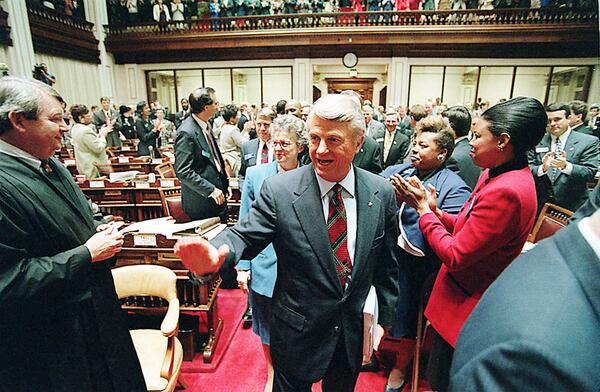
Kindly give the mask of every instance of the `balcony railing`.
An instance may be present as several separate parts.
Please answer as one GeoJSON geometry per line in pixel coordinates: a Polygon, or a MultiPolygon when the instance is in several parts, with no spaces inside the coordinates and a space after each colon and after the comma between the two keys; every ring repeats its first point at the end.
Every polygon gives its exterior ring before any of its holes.
{"type": "Polygon", "coordinates": [[[594,24],[598,23],[598,10],[581,10],[542,8],[538,9],[451,10],[445,11],[406,11],[384,12],[360,12],[295,14],[218,18],[129,25],[104,25],[107,35],[133,34],[138,36],[151,35],[167,35],[208,32],[260,31],[281,29],[336,28],[360,27],[407,28],[427,26],[489,26],[594,24]]]}
{"type": "Polygon", "coordinates": [[[94,24],[87,21],[74,18],[65,14],[32,4],[27,4],[29,18],[31,24],[31,19],[49,21],[87,32],[92,33],[93,31],[94,24]]]}

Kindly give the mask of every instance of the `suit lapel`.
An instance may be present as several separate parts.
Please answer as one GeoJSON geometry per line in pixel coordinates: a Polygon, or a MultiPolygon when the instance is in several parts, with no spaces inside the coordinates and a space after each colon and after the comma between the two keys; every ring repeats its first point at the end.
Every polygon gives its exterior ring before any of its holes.
{"type": "MultiPolygon", "coordinates": [[[[202,150],[208,152],[209,156],[209,160],[215,168],[217,168],[216,161],[214,160],[218,158],[213,156],[212,150],[206,137],[202,129],[195,119],[193,119],[194,128],[193,132],[196,139],[198,143],[202,148],[202,150]]],[[[203,156],[205,155],[201,152],[200,152],[203,156]]]]}
{"type": "Polygon", "coordinates": [[[372,244],[377,226],[374,222],[378,221],[381,208],[381,201],[378,196],[378,190],[370,188],[370,184],[361,171],[355,169],[355,191],[356,201],[357,221],[356,242],[353,262],[352,279],[346,294],[348,295],[352,289],[356,284],[355,280],[362,276],[362,271],[367,263],[372,244]]]}
{"type": "Polygon", "coordinates": [[[323,213],[319,187],[312,167],[305,171],[298,187],[294,194],[298,196],[292,203],[293,208],[304,232],[321,266],[325,272],[325,276],[333,287],[338,291],[341,297],[343,293],[337,274],[333,253],[328,239],[329,237],[323,213]]]}

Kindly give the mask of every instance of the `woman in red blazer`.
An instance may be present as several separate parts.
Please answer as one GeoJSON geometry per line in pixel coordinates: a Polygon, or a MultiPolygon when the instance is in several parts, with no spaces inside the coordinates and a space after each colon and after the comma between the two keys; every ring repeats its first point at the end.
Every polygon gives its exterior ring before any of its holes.
{"type": "Polygon", "coordinates": [[[434,188],[427,191],[419,180],[413,177],[407,181],[395,176],[392,181],[397,192],[406,196],[420,215],[420,228],[431,247],[442,262],[425,313],[437,333],[427,371],[428,380],[435,390],[444,391],[448,385],[448,373],[456,340],[463,324],[485,291],[491,284],[520,252],[534,224],[537,205],[534,181],[527,164],[526,151],[534,147],[544,135],[547,121],[546,111],[540,102],[532,98],[519,97],[496,105],[485,111],[472,129],[471,156],[475,164],[485,169],[472,194],[455,217],[436,208],[434,188]]]}

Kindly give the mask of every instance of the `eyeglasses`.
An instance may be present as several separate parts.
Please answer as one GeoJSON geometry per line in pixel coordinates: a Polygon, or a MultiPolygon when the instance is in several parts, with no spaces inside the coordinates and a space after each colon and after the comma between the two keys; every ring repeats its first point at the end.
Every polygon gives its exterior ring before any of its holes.
{"type": "Polygon", "coordinates": [[[290,149],[293,145],[293,143],[285,141],[272,141],[273,148],[274,147],[279,146],[283,149],[290,149]]]}
{"type": "Polygon", "coordinates": [[[286,114],[290,112],[296,112],[299,110],[296,108],[290,108],[286,110],[286,114]]]}

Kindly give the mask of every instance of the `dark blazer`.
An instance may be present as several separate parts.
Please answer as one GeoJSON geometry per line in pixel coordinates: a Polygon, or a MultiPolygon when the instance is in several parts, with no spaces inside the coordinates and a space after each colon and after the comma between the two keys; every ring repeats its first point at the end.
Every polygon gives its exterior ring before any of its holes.
{"type": "Polygon", "coordinates": [[[201,219],[218,216],[223,219],[226,215],[227,207],[226,203],[218,206],[213,199],[209,197],[216,187],[220,189],[226,194],[229,184],[224,169],[224,162],[219,150],[217,150],[218,157],[214,157],[209,144],[200,126],[193,117],[189,116],[182,124],[177,132],[174,146],[175,150],[175,165],[176,174],[182,185],[182,206],[185,213],[192,219],[201,219]],[[221,164],[221,172],[216,168],[215,159],[219,160],[221,164]]]}
{"type": "MultiPolygon", "coordinates": [[[[260,143],[260,138],[256,138],[247,141],[242,144],[241,161],[240,169],[238,173],[238,181],[240,190],[244,189],[243,188],[244,179],[247,168],[256,165],[257,157],[261,154],[259,154],[258,150],[260,143]]],[[[276,160],[275,159],[274,152],[272,161],[276,160]]]]}
{"type": "Polygon", "coordinates": [[[572,131],[574,131],[578,132],[592,136],[595,136],[592,129],[587,126],[583,123],[580,124],[580,125],[574,128],[572,128],[572,131]]]}
{"type": "Polygon", "coordinates": [[[395,214],[395,196],[390,184],[385,179],[355,167],[357,215],[357,235],[351,282],[345,292],[340,284],[321,206],[321,196],[313,166],[309,165],[265,179],[260,194],[246,217],[211,241],[215,245],[228,244],[230,249],[229,262],[237,262],[243,255],[244,259],[254,258],[269,242],[273,243],[277,257],[277,279],[273,293],[270,349],[274,365],[297,379],[313,382],[323,377],[328,367],[340,336],[344,337],[349,363],[353,371],[358,372],[362,358],[363,317],[362,311],[370,286],[376,287],[379,304],[379,324],[388,326],[392,323],[397,295],[397,263],[393,252],[398,234],[398,226],[395,214]]]}
{"type": "Polygon", "coordinates": [[[381,148],[377,142],[372,137],[365,135],[363,144],[353,160],[353,165],[378,175],[382,170],[382,153],[381,148]]]}
{"type": "MultiPolygon", "coordinates": [[[[119,136],[119,130],[115,126],[112,132],[109,132],[106,137],[107,147],[121,147],[122,143],[119,136]]],[[[93,116],[92,121],[98,130],[99,129],[106,124],[106,116],[103,110],[99,109],[93,116]]],[[[119,113],[111,108],[109,111],[109,116],[114,119],[118,119],[119,113]]]]}
{"type": "Polygon", "coordinates": [[[135,117],[126,117],[122,116],[119,116],[115,125],[115,129],[119,132],[123,133],[126,139],[133,139],[137,137],[135,127],[135,117]]]}
{"type": "Polygon", "coordinates": [[[0,391],[145,391],[145,384],[139,363],[115,289],[110,269],[110,261],[91,263],[90,253],[84,244],[96,231],[90,208],[84,196],[70,174],[58,160],[51,159],[49,163],[54,172],[49,176],[11,156],[0,153],[0,349],[3,359],[0,368],[0,391]],[[94,382],[93,376],[101,381],[97,386],[94,382]]]}
{"type": "MultiPolygon", "coordinates": [[[[387,158],[383,163],[383,167],[384,169],[390,166],[403,163],[404,159],[408,154],[410,147],[410,141],[407,136],[400,132],[396,131],[394,137],[394,139],[390,148],[387,158]]],[[[375,134],[374,138],[379,145],[381,149],[383,158],[385,134],[386,130],[382,131],[375,134]]]]}
{"type": "Polygon", "coordinates": [[[175,114],[175,122],[174,120],[175,126],[176,128],[180,128],[179,127],[183,122],[186,118],[190,116],[190,112],[189,110],[187,111],[181,110],[175,114]]]}
{"type": "Polygon", "coordinates": [[[583,204],[589,196],[589,192],[587,188],[587,182],[593,180],[598,168],[600,155],[598,138],[572,131],[569,135],[563,148],[566,153],[566,159],[573,164],[573,171],[569,176],[561,172],[553,182],[548,174],[539,177],[537,173],[543,157],[551,148],[551,138],[549,134],[545,135],[535,149],[528,153],[529,164],[535,180],[538,199],[538,206],[540,210],[544,203],[551,202],[573,211],[583,204]]]}
{"type": "Polygon", "coordinates": [[[600,185],[597,184],[586,202],[578,208],[570,219],[572,221],[577,221],[583,218],[591,215],[598,209],[600,209],[600,185]]]}
{"type": "Polygon", "coordinates": [[[147,156],[151,155],[149,150],[149,146],[153,146],[153,153],[154,157],[158,157],[159,155],[157,151],[157,141],[160,137],[160,133],[152,131],[154,126],[149,117],[147,121],[145,121],[140,117],[136,118],[135,126],[136,132],[139,139],[139,143],[137,146],[138,156],[147,156]]]}
{"type": "Polygon", "coordinates": [[[412,135],[411,119],[409,115],[406,115],[404,119],[402,120],[398,117],[399,122],[397,128],[395,128],[404,134],[409,137],[412,135]]]}
{"type": "Polygon", "coordinates": [[[385,126],[380,122],[374,119],[372,119],[369,123],[366,129],[365,135],[367,136],[374,137],[374,135],[379,133],[383,131],[385,131],[385,126]]]}
{"type": "Polygon", "coordinates": [[[470,151],[469,141],[466,138],[459,141],[456,145],[451,157],[447,160],[447,168],[457,173],[471,189],[474,189],[482,170],[475,164],[469,155],[470,151]]]}
{"type": "Polygon", "coordinates": [[[595,392],[600,390],[600,289],[598,282],[600,274],[600,260],[574,223],[546,240],[513,262],[487,291],[461,331],[454,356],[450,376],[450,391],[462,392],[477,391],[584,391],[595,392]]]}

